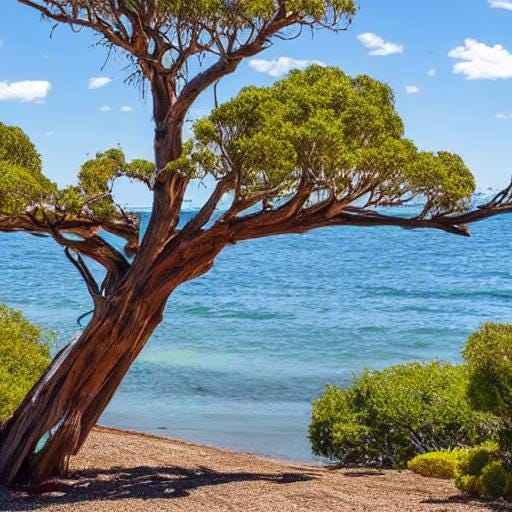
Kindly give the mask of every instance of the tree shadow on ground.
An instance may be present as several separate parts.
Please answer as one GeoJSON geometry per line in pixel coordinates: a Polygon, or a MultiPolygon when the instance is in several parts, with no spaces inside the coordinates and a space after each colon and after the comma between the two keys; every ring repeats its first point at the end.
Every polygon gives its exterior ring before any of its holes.
{"type": "Polygon", "coordinates": [[[431,498],[420,501],[424,504],[439,505],[467,505],[477,504],[481,507],[484,507],[493,512],[512,512],[512,503],[508,503],[503,501],[494,501],[478,499],[474,497],[463,495],[455,495],[450,497],[441,499],[431,498]]]}
{"type": "Polygon", "coordinates": [[[67,480],[50,485],[43,494],[35,495],[22,491],[12,493],[10,500],[4,504],[0,493],[0,511],[24,511],[42,509],[50,506],[99,500],[121,500],[133,498],[144,499],[174,499],[189,496],[192,491],[197,488],[240,482],[262,481],[277,484],[287,484],[312,480],[317,477],[314,472],[302,472],[298,473],[284,472],[268,473],[252,472],[222,472],[203,467],[192,469],[175,466],[167,466],[155,467],[142,466],[131,468],[114,467],[107,469],[76,471],[71,473],[67,480]]]}
{"type": "Polygon", "coordinates": [[[343,476],[351,478],[367,477],[371,477],[384,476],[385,474],[384,472],[377,470],[360,470],[358,471],[352,471],[342,472],[343,476]]]}

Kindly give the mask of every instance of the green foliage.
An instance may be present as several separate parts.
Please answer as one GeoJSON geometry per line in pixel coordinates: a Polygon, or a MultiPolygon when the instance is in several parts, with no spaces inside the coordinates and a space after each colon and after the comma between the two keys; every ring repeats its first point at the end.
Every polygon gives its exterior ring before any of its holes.
{"type": "Polygon", "coordinates": [[[27,208],[31,204],[44,201],[57,188],[46,177],[39,173],[34,172],[4,160],[0,162],[0,215],[17,215],[23,213],[27,208]]]}
{"type": "Polygon", "coordinates": [[[423,476],[437,478],[454,479],[456,487],[469,494],[489,498],[506,497],[510,495],[512,479],[512,475],[499,458],[499,449],[496,443],[489,442],[470,449],[460,449],[426,453],[417,456],[408,462],[407,466],[410,470],[423,476]]]}
{"type": "Polygon", "coordinates": [[[511,479],[511,474],[505,468],[502,463],[498,461],[494,461],[485,466],[482,471],[480,484],[482,496],[492,498],[504,497],[508,495],[511,479]]]}
{"type": "Polygon", "coordinates": [[[49,197],[57,188],[41,173],[41,160],[39,154],[25,133],[19,128],[10,126],[0,123],[0,215],[16,215],[22,213],[31,204],[37,201],[41,202],[49,197]]]}
{"type": "Polygon", "coordinates": [[[497,458],[498,454],[498,445],[492,442],[488,442],[467,450],[460,459],[459,470],[461,474],[476,476],[480,475],[484,467],[497,458]]]}
{"type": "Polygon", "coordinates": [[[461,458],[457,468],[457,473],[455,479],[455,485],[461,490],[470,494],[490,498],[506,497],[510,495],[512,475],[500,459],[500,455],[498,445],[494,443],[487,443],[487,444],[467,450],[461,458]]]}
{"type": "MultiPolygon", "coordinates": [[[[160,14],[178,18],[182,21],[211,23],[216,22],[219,29],[226,27],[252,28],[259,21],[270,21],[276,12],[276,3],[272,0],[237,0],[233,1],[219,0],[196,0],[192,2],[184,0],[160,0],[159,5],[160,14]]],[[[321,22],[327,19],[354,15],[357,7],[354,0],[287,0],[285,8],[287,12],[295,13],[304,19],[310,19],[314,22],[321,22]]]]}
{"type": "Polygon", "coordinates": [[[486,323],[480,329],[469,337],[463,354],[470,370],[470,381],[469,392],[472,403],[478,408],[486,411],[490,411],[506,420],[512,416],[512,324],[506,324],[486,323]]]}
{"type": "Polygon", "coordinates": [[[41,171],[41,159],[33,144],[20,128],[7,126],[0,122],[0,216],[17,216],[29,211],[40,220],[57,215],[93,216],[99,219],[111,218],[120,214],[110,195],[115,180],[122,176],[141,181],[150,187],[155,173],[154,163],[140,159],[127,162],[124,154],[118,147],[97,153],[96,158],[88,160],[81,166],[78,176],[78,185],[72,186],[59,190],[56,185],[46,178],[41,171]]]}
{"type": "Polygon", "coordinates": [[[460,449],[437,451],[417,455],[407,463],[407,468],[412,471],[423,476],[444,479],[453,479],[456,475],[458,465],[464,454],[464,450],[460,449]]]}
{"type": "Polygon", "coordinates": [[[479,476],[458,474],[455,479],[454,482],[457,488],[464,492],[471,495],[478,496],[482,494],[481,487],[481,479],[479,476]]]}
{"type": "Polygon", "coordinates": [[[10,162],[9,163],[26,169],[32,173],[36,174],[40,174],[42,170],[41,163],[41,157],[28,137],[20,128],[6,125],[0,122],[0,161],[10,162]]]}
{"type": "Polygon", "coordinates": [[[125,171],[125,175],[130,178],[144,182],[149,183],[152,178],[155,174],[155,165],[151,162],[141,159],[134,159],[126,165],[125,171]]]}
{"type": "Polygon", "coordinates": [[[50,360],[49,355],[49,341],[43,334],[41,329],[37,326],[33,325],[25,319],[21,312],[11,309],[4,305],[0,305],[0,421],[12,413],[47,366],[50,360]]]}
{"type": "Polygon", "coordinates": [[[345,389],[335,386],[327,386],[324,392],[313,404],[310,437],[315,454],[338,460],[341,464],[368,464],[400,467],[413,457],[422,452],[477,444],[492,437],[497,427],[494,417],[472,410],[466,396],[468,377],[465,367],[434,362],[429,364],[412,363],[394,366],[381,371],[366,370],[361,376],[354,378],[351,386],[345,389]]]}
{"type": "Polygon", "coordinates": [[[207,148],[219,158],[213,174],[220,178],[234,166],[242,176],[241,195],[251,197],[266,193],[268,197],[276,199],[294,191],[305,173],[314,178],[317,190],[329,190],[339,199],[353,199],[371,192],[370,205],[399,204],[420,196],[427,202],[423,216],[462,210],[468,207],[476,182],[459,156],[446,152],[434,153],[419,151],[411,141],[405,138],[403,124],[394,106],[394,95],[389,86],[367,76],[350,77],[337,68],[314,65],[303,71],[293,71],[285,78],[268,87],[245,87],[236,97],[214,109],[209,117],[195,123],[196,148],[207,148]]]}

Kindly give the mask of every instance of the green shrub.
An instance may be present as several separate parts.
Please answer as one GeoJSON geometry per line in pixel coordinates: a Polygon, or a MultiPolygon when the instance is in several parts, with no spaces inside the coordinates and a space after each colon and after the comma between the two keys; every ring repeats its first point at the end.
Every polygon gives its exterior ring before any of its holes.
{"type": "Polygon", "coordinates": [[[41,329],[37,326],[33,325],[25,319],[21,312],[11,309],[4,305],[0,305],[0,421],[11,414],[49,363],[49,341],[43,334],[41,329]]]}
{"type": "Polygon", "coordinates": [[[504,441],[504,448],[511,448],[510,436],[512,411],[512,324],[500,324],[488,323],[481,326],[480,330],[470,336],[467,342],[463,353],[469,369],[469,382],[468,391],[471,402],[475,407],[483,411],[491,412],[503,420],[504,428],[501,436],[504,441]]]}
{"type": "Polygon", "coordinates": [[[468,374],[465,367],[433,362],[428,364],[412,363],[394,366],[381,371],[366,370],[361,376],[354,378],[351,386],[346,389],[331,385],[326,387],[325,391],[313,404],[310,437],[314,454],[337,460],[342,464],[359,464],[402,467],[417,454],[425,452],[478,444],[493,437],[497,427],[495,418],[490,415],[473,410],[467,398],[468,374]]]}
{"type": "Polygon", "coordinates": [[[458,489],[468,494],[476,496],[480,496],[482,494],[481,487],[481,477],[473,475],[464,475],[460,474],[455,477],[454,483],[458,489]]]}
{"type": "Polygon", "coordinates": [[[508,493],[511,475],[504,467],[502,463],[498,461],[494,461],[485,466],[482,471],[480,485],[482,497],[494,498],[505,497],[508,493]]]}
{"type": "Polygon", "coordinates": [[[457,470],[459,463],[465,452],[464,450],[458,449],[453,450],[448,450],[424,453],[416,456],[407,463],[408,469],[423,476],[428,477],[446,479],[453,479],[456,475],[457,470]]]}
{"type": "Polygon", "coordinates": [[[461,490],[470,494],[489,498],[508,497],[511,486],[512,474],[506,469],[501,460],[499,460],[501,454],[497,443],[487,443],[485,444],[465,451],[461,458],[457,468],[457,474],[455,480],[455,485],[461,490]]]}
{"type": "Polygon", "coordinates": [[[495,443],[486,443],[479,446],[466,450],[460,459],[459,468],[459,472],[464,475],[477,476],[481,475],[483,468],[493,461],[497,460],[499,453],[499,446],[495,443]]]}

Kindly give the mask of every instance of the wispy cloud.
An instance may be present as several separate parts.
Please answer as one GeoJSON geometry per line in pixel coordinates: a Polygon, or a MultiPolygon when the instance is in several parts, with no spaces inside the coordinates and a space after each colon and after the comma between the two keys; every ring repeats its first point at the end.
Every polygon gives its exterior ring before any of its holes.
{"type": "Polygon", "coordinates": [[[34,102],[42,102],[48,95],[52,87],[50,82],[39,80],[28,80],[26,81],[10,82],[4,81],[0,81],[0,101],[34,102]]]}
{"type": "Polygon", "coordinates": [[[512,78],[512,55],[500,44],[489,46],[473,39],[466,39],[464,46],[457,47],[449,52],[449,57],[460,60],[453,68],[453,74],[462,74],[469,80],[477,80],[482,79],[491,80],[512,78]]]}
{"type": "Polygon", "coordinates": [[[54,132],[50,130],[44,132],[44,136],[49,137],[53,136],[54,134],[54,132]]]}
{"type": "Polygon", "coordinates": [[[253,59],[249,61],[249,66],[255,71],[266,74],[273,77],[277,77],[287,73],[293,69],[298,69],[302,70],[313,64],[324,66],[325,64],[319,61],[313,60],[299,60],[287,57],[280,57],[277,59],[270,60],[258,59],[253,59]]]}
{"type": "Polygon", "coordinates": [[[404,49],[403,45],[384,40],[383,38],[374,33],[367,32],[359,35],[358,39],[366,48],[370,50],[368,55],[377,56],[386,56],[394,54],[399,54],[403,53],[404,49]]]}
{"type": "Polygon", "coordinates": [[[134,109],[131,106],[127,105],[123,106],[122,106],[120,110],[122,111],[120,112],[126,112],[124,113],[130,112],[134,109]]]}
{"type": "Polygon", "coordinates": [[[429,70],[428,68],[427,75],[430,77],[435,77],[437,74],[437,69],[435,68],[430,68],[429,70]]]}
{"type": "Polygon", "coordinates": [[[93,77],[89,79],[88,85],[88,89],[92,89],[90,90],[101,88],[107,85],[112,81],[110,78],[106,77],[93,77]]]}
{"type": "Polygon", "coordinates": [[[4,45],[4,43],[3,39],[0,38],[0,47],[1,49],[4,45]]]}
{"type": "Polygon", "coordinates": [[[502,9],[510,11],[512,11],[512,1],[508,0],[488,0],[488,2],[491,8],[502,9]]]}
{"type": "Polygon", "coordinates": [[[497,115],[496,113],[496,118],[502,120],[508,120],[512,119],[512,114],[498,113],[497,115]]]}
{"type": "Polygon", "coordinates": [[[407,94],[417,94],[419,91],[419,87],[415,85],[407,85],[405,88],[407,94]]]}
{"type": "Polygon", "coordinates": [[[100,107],[100,111],[105,112],[107,112],[111,110],[111,107],[107,105],[104,105],[100,107]]]}

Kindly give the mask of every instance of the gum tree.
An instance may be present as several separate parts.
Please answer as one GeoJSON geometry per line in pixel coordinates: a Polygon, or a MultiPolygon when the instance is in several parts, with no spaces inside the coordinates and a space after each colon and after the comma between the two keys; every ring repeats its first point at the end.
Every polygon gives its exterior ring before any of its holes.
{"type": "Polygon", "coordinates": [[[21,231],[53,237],[82,275],[94,303],[93,316],[79,338],[61,351],[15,413],[2,424],[0,432],[0,482],[36,481],[65,472],[69,457],[78,451],[136,357],[160,321],[168,298],[178,286],[209,271],[222,248],[247,239],[332,226],[397,226],[407,228],[433,228],[467,236],[466,223],[512,209],[510,187],[482,208],[469,211],[475,180],[459,156],[445,152],[435,154],[420,151],[403,136],[403,125],[394,108],[393,94],[387,86],[365,76],[351,78],[336,69],[315,66],[304,72],[294,72],[270,88],[246,88],[233,100],[216,108],[208,118],[196,122],[193,140],[183,142],[182,130],[185,116],[196,98],[225,75],[234,72],[242,61],[269,47],[275,39],[292,39],[305,28],[339,31],[347,27],[356,9],[352,0],[199,0],[191,3],[180,0],[18,0],[52,21],[95,31],[106,45],[123,50],[132,61],[136,73],[152,92],[154,125],[154,162],[126,161],[120,150],[105,151],[81,166],[77,186],[60,190],[42,175],[39,157],[20,130],[0,126],[0,231],[21,231]],[[140,238],[138,220],[115,205],[110,194],[114,180],[121,175],[142,181],[153,191],[154,199],[149,227],[140,238]],[[183,199],[189,180],[210,175],[217,182],[203,208],[184,226],[178,225],[183,199]],[[374,208],[401,205],[422,198],[425,207],[409,217],[386,215],[374,208]],[[89,269],[89,258],[104,266],[105,278],[99,284],[89,269]],[[104,232],[126,239],[124,251],[116,249],[104,232]],[[223,197],[230,198],[230,208],[219,214],[215,210],[223,197]]]}

